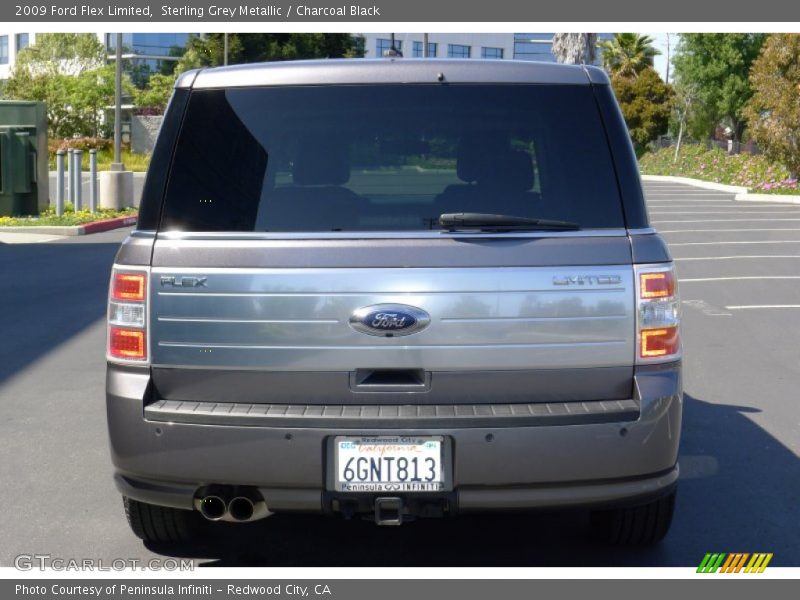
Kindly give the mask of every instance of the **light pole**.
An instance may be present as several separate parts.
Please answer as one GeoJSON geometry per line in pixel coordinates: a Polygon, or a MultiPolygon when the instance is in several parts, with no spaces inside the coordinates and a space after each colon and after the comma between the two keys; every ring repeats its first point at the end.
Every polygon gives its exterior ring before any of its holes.
{"type": "Polygon", "coordinates": [[[228,39],[228,34],[227,32],[223,34],[224,38],[224,53],[223,62],[224,66],[228,66],[228,54],[229,50],[228,39]]]}
{"type": "Polygon", "coordinates": [[[114,161],[111,166],[111,170],[116,171],[124,171],[124,166],[121,159],[121,130],[122,96],[122,34],[117,32],[115,46],[116,55],[115,66],[115,97],[114,120],[114,161]]]}

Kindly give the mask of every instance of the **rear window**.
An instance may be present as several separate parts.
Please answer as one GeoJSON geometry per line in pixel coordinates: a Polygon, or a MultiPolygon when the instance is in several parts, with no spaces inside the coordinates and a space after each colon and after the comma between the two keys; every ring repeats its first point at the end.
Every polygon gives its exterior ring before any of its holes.
{"type": "Polygon", "coordinates": [[[161,229],[188,231],[279,232],[310,231],[406,231],[439,229],[438,220],[442,213],[477,212],[569,221],[586,228],[624,227],[621,204],[609,148],[590,86],[425,84],[421,85],[327,86],[221,89],[192,91],[175,149],[162,215],[161,229]]]}

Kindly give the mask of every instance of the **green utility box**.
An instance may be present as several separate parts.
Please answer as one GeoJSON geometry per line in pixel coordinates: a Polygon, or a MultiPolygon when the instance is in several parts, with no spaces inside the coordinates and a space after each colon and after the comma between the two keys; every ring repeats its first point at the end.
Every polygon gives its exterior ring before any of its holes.
{"type": "Polygon", "coordinates": [[[46,105],[42,102],[12,101],[0,101],[0,216],[35,215],[49,206],[49,168],[48,161],[46,105]]]}

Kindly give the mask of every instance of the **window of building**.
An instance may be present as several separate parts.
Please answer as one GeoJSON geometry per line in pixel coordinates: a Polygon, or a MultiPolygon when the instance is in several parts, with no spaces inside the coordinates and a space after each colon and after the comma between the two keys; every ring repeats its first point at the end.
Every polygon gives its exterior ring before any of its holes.
{"type": "Polygon", "coordinates": [[[467,45],[452,44],[448,44],[448,58],[470,58],[471,54],[471,47],[467,45]]]}
{"type": "MultiPolygon", "coordinates": [[[[376,57],[383,57],[385,52],[390,50],[392,46],[391,39],[387,39],[377,38],[376,57]]],[[[395,40],[395,49],[402,52],[402,40],[395,40]]]]}
{"type": "Polygon", "coordinates": [[[0,65],[4,65],[9,63],[9,35],[5,35],[0,37],[0,65]]]}
{"type": "Polygon", "coordinates": [[[489,59],[503,59],[504,55],[504,48],[488,47],[482,47],[481,52],[481,57],[489,59]]]}
{"type": "MultiPolygon", "coordinates": [[[[521,60],[529,60],[551,62],[555,62],[555,58],[552,53],[552,47],[553,33],[514,33],[514,59],[521,60]]],[[[613,38],[613,34],[607,33],[598,33],[598,42],[602,40],[613,38]]],[[[594,64],[598,66],[602,64],[602,53],[599,48],[598,50],[594,64]]]]}
{"type": "Polygon", "coordinates": [[[16,35],[16,51],[18,52],[23,49],[29,46],[29,33],[21,33],[16,35]]]}
{"type": "MultiPolygon", "coordinates": [[[[423,42],[419,41],[413,41],[413,57],[418,58],[423,58],[423,42]]],[[[437,43],[432,43],[428,42],[428,57],[432,58],[437,56],[437,43]]]]}

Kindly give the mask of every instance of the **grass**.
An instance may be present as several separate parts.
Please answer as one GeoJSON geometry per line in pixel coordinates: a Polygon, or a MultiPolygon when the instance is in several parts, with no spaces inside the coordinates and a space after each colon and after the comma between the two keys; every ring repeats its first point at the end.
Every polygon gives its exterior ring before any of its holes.
{"type": "Polygon", "coordinates": [[[73,207],[68,203],[62,216],[57,216],[51,207],[37,216],[22,216],[16,217],[0,216],[0,227],[50,226],[72,226],[124,216],[136,216],[139,210],[135,208],[128,208],[120,210],[108,209],[99,209],[94,213],[84,210],[75,212],[73,207]]]}
{"type": "MultiPolygon", "coordinates": [[[[127,170],[137,172],[145,172],[149,165],[150,155],[133,153],[128,150],[123,150],[121,156],[123,162],[127,170]]],[[[97,165],[98,171],[109,170],[114,157],[113,150],[99,150],[97,153],[97,165]]],[[[89,168],[89,152],[83,152],[82,157],[82,169],[87,172],[89,168]]],[[[50,170],[56,170],[55,155],[50,155],[50,170]]]]}
{"type": "Polygon", "coordinates": [[[706,181],[744,187],[754,193],[783,194],[800,194],[800,188],[796,179],[791,179],[787,169],[768,160],[765,156],[745,154],[730,155],[718,148],[707,149],[704,145],[689,145],[682,147],[677,162],[674,159],[674,147],[646,153],[640,158],[640,169],[643,174],[690,177],[706,181]]]}

